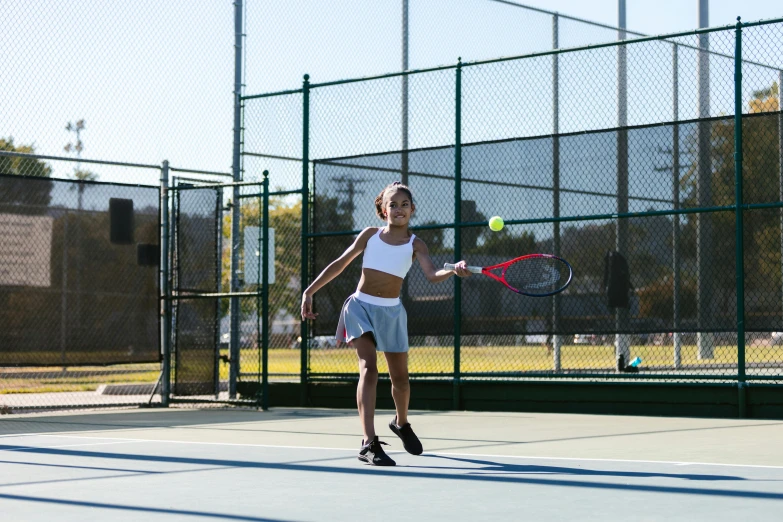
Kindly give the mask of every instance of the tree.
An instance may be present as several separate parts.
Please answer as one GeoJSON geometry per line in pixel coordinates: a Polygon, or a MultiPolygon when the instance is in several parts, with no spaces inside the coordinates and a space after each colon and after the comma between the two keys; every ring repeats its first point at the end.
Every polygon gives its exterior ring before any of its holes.
{"type": "MultiPolygon", "coordinates": [[[[42,214],[46,212],[51,200],[52,183],[48,181],[34,181],[9,179],[0,179],[0,202],[4,205],[15,205],[20,207],[13,211],[20,214],[42,214]]],[[[53,169],[45,162],[32,158],[0,155],[0,175],[29,176],[41,178],[50,178],[53,169]]],[[[0,138],[0,151],[34,154],[34,147],[30,145],[15,146],[12,137],[7,139],[0,138]]]]}
{"type": "MultiPolygon", "coordinates": [[[[298,286],[298,274],[300,270],[299,249],[292,249],[291,237],[299,237],[301,228],[301,203],[289,204],[282,198],[272,197],[270,201],[270,227],[275,229],[275,283],[270,289],[270,303],[274,306],[270,314],[274,315],[280,308],[292,313],[298,310],[298,286]]],[[[222,286],[226,291],[230,288],[231,240],[232,218],[229,213],[223,220],[222,286]]],[[[259,199],[242,200],[240,211],[241,216],[240,229],[240,237],[244,236],[245,227],[262,227],[262,219],[259,199]]],[[[255,313],[255,304],[248,299],[241,299],[242,315],[255,313]]],[[[221,300],[222,308],[221,315],[228,314],[228,300],[221,300]]]]}
{"type": "MultiPolygon", "coordinates": [[[[742,116],[743,134],[743,204],[780,202],[779,109],[779,85],[775,82],[768,88],[754,91],[742,116]]],[[[754,325],[750,314],[746,325],[748,329],[767,329],[771,327],[771,321],[780,314],[781,246],[780,211],[776,209],[760,210],[743,211],[744,265],[744,283],[746,290],[746,306],[761,321],[754,325]]],[[[707,254],[712,265],[711,277],[701,283],[713,286],[720,313],[730,316],[734,313],[736,281],[735,253],[736,247],[736,214],[732,211],[701,214],[698,219],[709,220],[713,228],[711,245],[707,254]]],[[[728,117],[710,123],[711,206],[733,206],[735,202],[734,119],[728,117]]],[[[683,177],[681,186],[687,197],[684,202],[685,206],[696,207],[697,165],[695,160],[683,177]]],[[[684,251],[694,257],[698,218],[691,213],[683,231],[684,251]]],[[[692,136],[686,155],[698,159],[695,136],[692,136]]]]}
{"type": "Polygon", "coordinates": [[[523,232],[519,235],[514,235],[510,233],[508,228],[504,228],[497,232],[490,231],[487,229],[482,230],[483,242],[481,245],[477,245],[464,253],[469,254],[481,254],[511,258],[517,257],[531,253],[535,253],[536,249],[536,242],[534,234],[528,231],[523,232]]]}
{"type": "MultiPolygon", "coordinates": [[[[272,317],[282,310],[298,318],[301,300],[301,233],[302,205],[300,200],[293,202],[285,197],[270,197],[269,208],[270,227],[275,230],[275,284],[270,287],[270,312],[272,317]]],[[[349,230],[350,216],[337,202],[336,198],[315,196],[313,221],[334,231],[349,230]]],[[[315,274],[310,274],[312,278],[330,262],[341,254],[353,240],[354,236],[315,238],[311,254],[315,256],[315,274]]],[[[245,227],[262,227],[260,199],[244,199],[241,205],[240,237],[244,236],[245,227]]],[[[230,288],[231,236],[231,216],[227,215],[223,221],[222,288],[230,288]]],[[[329,299],[339,294],[344,299],[353,289],[345,291],[345,285],[354,286],[358,277],[353,278],[346,273],[330,284],[330,289],[318,294],[329,299]]],[[[255,314],[255,304],[248,299],[241,300],[243,314],[255,314]]],[[[229,312],[227,300],[222,300],[221,316],[229,312]]],[[[360,265],[354,263],[348,271],[360,269],[360,265]]]]}
{"type": "MultiPolygon", "coordinates": [[[[769,88],[755,91],[748,105],[747,115],[743,116],[743,204],[776,202],[780,200],[779,137],[778,119],[779,101],[779,85],[774,83],[769,88]]],[[[765,277],[746,277],[746,285],[750,288],[767,285],[771,279],[780,280],[780,224],[778,211],[755,210],[744,212],[745,274],[763,274],[765,277]]],[[[735,202],[734,121],[730,118],[713,122],[711,136],[712,191],[712,206],[732,206],[735,202]]],[[[733,265],[735,246],[735,214],[731,212],[720,212],[711,214],[714,229],[711,255],[715,260],[724,259],[723,269],[715,272],[717,282],[724,288],[732,288],[735,283],[733,265]]],[[[685,203],[695,207],[696,165],[692,165],[684,176],[683,186],[691,193],[685,203]]],[[[694,229],[696,219],[690,218],[686,227],[694,229]]]]}
{"type": "Polygon", "coordinates": [[[97,173],[84,169],[75,169],[74,174],[74,178],[80,181],[96,181],[99,177],[97,173]]]}
{"type": "MultiPolygon", "coordinates": [[[[337,315],[345,299],[354,292],[361,275],[361,259],[353,262],[325,288],[318,292],[314,299],[315,310],[321,314],[322,320],[316,321],[314,326],[316,334],[334,332],[336,328],[337,315]]],[[[348,208],[339,204],[338,198],[324,195],[316,195],[313,204],[313,229],[317,232],[337,232],[353,230],[353,217],[348,208]]],[[[314,238],[311,243],[311,254],[314,260],[309,279],[314,278],[330,263],[344,252],[355,239],[354,234],[314,238]]],[[[297,298],[297,311],[299,302],[297,298]]],[[[297,274],[301,271],[297,268],[297,274]]]]}
{"type": "MultiPolygon", "coordinates": [[[[664,277],[638,290],[639,302],[639,316],[646,318],[656,318],[671,323],[674,317],[673,310],[673,279],[669,277],[664,277]]],[[[680,317],[695,317],[696,311],[696,290],[694,281],[686,281],[680,284],[679,299],[679,307],[680,317]]]]}
{"type": "MultiPolygon", "coordinates": [[[[50,177],[52,172],[51,167],[46,163],[36,159],[30,158],[7,156],[0,156],[0,174],[20,175],[38,177],[50,177]]],[[[0,138],[0,151],[15,152],[33,155],[35,151],[34,147],[30,145],[25,145],[15,146],[12,136],[7,139],[0,138]]]]}
{"type": "MultiPolygon", "coordinates": [[[[486,233],[486,229],[479,227],[465,227],[461,229],[461,248],[463,253],[467,253],[475,249],[481,236],[486,233]]],[[[476,201],[471,200],[461,200],[461,219],[463,223],[479,222],[483,222],[487,221],[487,217],[477,209],[476,201]]]]}
{"type": "MultiPolygon", "coordinates": [[[[441,228],[435,229],[426,229],[418,230],[415,232],[417,236],[423,240],[427,246],[430,254],[438,254],[445,253],[452,250],[445,247],[445,229],[441,228]]],[[[421,225],[423,226],[435,225],[439,224],[434,221],[429,221],[421,225]]]]}

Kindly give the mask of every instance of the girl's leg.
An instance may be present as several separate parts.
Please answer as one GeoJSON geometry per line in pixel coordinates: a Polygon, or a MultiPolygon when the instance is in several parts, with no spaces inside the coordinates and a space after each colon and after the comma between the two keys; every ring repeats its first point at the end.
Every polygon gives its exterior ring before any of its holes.
{"type": "Polygon", "coordinates": [[[410,389],[408,369],[408,352],[400,353],[384,352],[386,359],[392,384],[392,394],[396,408],[397,420],[397,425],[402,426],[408,423],[407,415],[410,396],[410,389]]]}
{"type": "Polygon", "coordinates": [[[356,350],[359,361],[359,382],[357,388],[357,404],[364,435],[365,443],[372,441],[375,435],[374,422],[374,416],[376,400],[376,389],[378,378],[377,357],[375,343],[371,333],[367,333],[351,342],[356,350]]]}

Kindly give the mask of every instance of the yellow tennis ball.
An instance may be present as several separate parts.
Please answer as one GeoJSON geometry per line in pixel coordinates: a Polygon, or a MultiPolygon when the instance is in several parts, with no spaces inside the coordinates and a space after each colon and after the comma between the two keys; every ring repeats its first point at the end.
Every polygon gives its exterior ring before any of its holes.
{"type": "Polygon", "coordinates": [[[502,218],[498,216],[493,216],[489,221],[489,226],[491,230],[496,232],[502,230],[504,226],[504,222],[502,218]]]}

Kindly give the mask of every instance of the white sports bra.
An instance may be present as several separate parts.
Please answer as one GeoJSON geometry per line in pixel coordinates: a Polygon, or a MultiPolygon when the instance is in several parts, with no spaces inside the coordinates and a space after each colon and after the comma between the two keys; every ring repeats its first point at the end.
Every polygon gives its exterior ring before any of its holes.
{"type": "Polygon", "coordinates": [[[409,242],[401,245],[391,245],[386,243],[380,239],[380,234],[383,229],[379,228],[378,232],[370,237],[365,248],[364,253],[362,267],[380,271],[402,278],[404,278],[412,265],[413,251],[413,242],[416,236],[412,235],[409,242]]]}

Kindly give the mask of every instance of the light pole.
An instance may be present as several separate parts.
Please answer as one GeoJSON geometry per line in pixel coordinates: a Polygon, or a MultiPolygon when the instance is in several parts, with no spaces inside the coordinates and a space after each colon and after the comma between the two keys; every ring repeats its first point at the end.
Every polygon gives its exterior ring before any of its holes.
{"type": "Polygon", "coordinates": [[[65,145],[64,150],[69,153],[75,151],[77,158],[77,163],[75,171],[75,177],[79,178],[81,153],[83,149],[83,143],[80,138],[80,133],[85,127],[85,119],[81,119],[74,123],[68,122],[65,129],[69,132],[74,132],[76,135],[76,143],[69,143],[65,145]]]}
{"type": "MultiPolygon", "coordinates": [[[[624,214],[628,212],[628,192],[629,188],[628,171],[628,132],[626,128],[628,124],[627,111],[627,49],[625,45],[618,45],[617,50],[617,124],[618,128],[617,137],[617,214],[624,214]]],[[[620,332],[629,328],[629,310],[620,306],[616,311],[615,320],[616,324],[615,355],[618,361],[618,368],[621,372],[630,360],[630,334],[620,332]]],[[[628,243],[628,218],[617,218],[616,225],[615,250],[624,256],[628,255],[627,249],[628,243]]],[[[626,0],[618,0],[618,40],[626,40],[626,0]]]]}
{"type": "MultiPolygon", "coordinates": [[[[80,119],[74,123],[68,122],[65,129],[76,134],[76,143],[68,142],[63,149],[68,153],[75,152],[77,161],[74,173],[74,178],[79,181],[77,188],[78,192],[77,221],[81,218],[83,203],[84,185],[83,181],[90,181],[98,178],[94,173],[81,170],[80,165],[81,153],[84,147],[81,138],[81,132],[85,127],[85,119],[80,119]]],[[[64,328],[67,322],[66,303],[67,286],[65,283],[67,271],[67,263],[68,257],[67,253],[68,241],[67,234],[68,217],[66,213],[63,241],[63,266],[63,292],[62,303],[63,309],[62,313],[64,328]]],[[[77,324],[81,326],[81,313],[80,300],[81,282],[79,273],[77,269],[76,286],[76,312],[77,324]]],[[[77,222],[76,230],[77,256],[78,265],[82,266],[79,232],[81,225],[77,222]]],[[[66,368],[65,357],[65,343],[63,343],[62,352],[63,372],[66,368]]]]}

